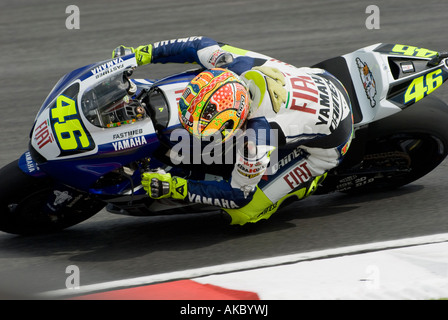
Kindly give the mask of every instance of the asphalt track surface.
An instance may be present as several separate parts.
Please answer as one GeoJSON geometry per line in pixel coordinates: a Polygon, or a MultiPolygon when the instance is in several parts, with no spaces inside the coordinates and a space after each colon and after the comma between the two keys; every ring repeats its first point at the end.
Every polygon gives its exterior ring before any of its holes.
{"type": "MultiPolygon", "coordinates": [[[[446,34],[446,15],[448,4],[444,1],[374,1],[380,10],[380,29],[368,30],[364,24],[369,15],[365,13],[370,1],[314,1],[260,0],[194,1],[190,0],[142,1],[61,1],[1,0],[0,5],[0,42],[1,46],[0,69],[0,166],[4,165],[17,158],[26,150],[29,132],[36,113],[49,91],[62,75],[78,67],[109,58],[112,49],[120,44],[135,46],[152,42],[194,35],[204,35],[240,47],[263,53],[297,66],[305,66],[379,42],[408,44],[440,51],[448,49],[446,34]],[[64,10],[73,3],[80,8],[80,29],[68,30],[65,25],[68,15],[64,10]]],[[[360,244],[448,232],[448,221],[446,189],[448,185],[448,169],[446,161],[436,171],[414,183],[393,192],[351,197],[340,194],[313,197],[285,208],[265,223],[242,229],[229,227],[217,215],[152,218],[118,216],[102,211],[91,219],[57,234],[29,237],[24,237],[0,233],[0,289],[9,294],[26,294],[65,288],[67,266],[76,265],[80,269],[81,285],[91,284],[232,262],[360,244]]],[[[155,78],[185,69],[183,65],[142,66],[135,76],[155,78]]],[[[448,90],[442,86],[434,94],[448,101],[448,90]]]]}

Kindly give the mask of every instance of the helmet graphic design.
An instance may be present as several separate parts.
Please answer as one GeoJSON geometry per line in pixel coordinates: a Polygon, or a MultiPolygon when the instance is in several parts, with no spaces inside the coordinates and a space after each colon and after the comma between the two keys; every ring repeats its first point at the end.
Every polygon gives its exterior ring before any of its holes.
{"type": "Polygon", "coordinates": [[[221,133],[222,143],[238,129],[242,127],[249,113],[249,100],[248,93],[244,84],[234,73],[224,69],[216,68],[201,72],[190,82],[184,91],[179,102],[179,119],[184,128],[188,130],[190,134],[198,138],[210,136],[217,132],[221,133]]]}

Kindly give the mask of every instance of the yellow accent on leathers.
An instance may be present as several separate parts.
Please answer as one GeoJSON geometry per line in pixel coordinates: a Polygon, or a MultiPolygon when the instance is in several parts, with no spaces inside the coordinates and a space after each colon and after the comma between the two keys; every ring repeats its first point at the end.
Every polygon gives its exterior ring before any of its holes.
{"type": "Polygon", "coordinates": [[[295,197],[300,200],[313,194],[316,190],[318,186],[326,177],[327,173],[315,178],[310,185],[289,193],[276,202],[274,203],[265,195],[261,189],[257,187],[252,199],[246,206],[236,209],[223,209],[232,218],[231,225],[243,225],[247,223],[254,223],[264,219],[269,219],[278,209],[285,200],[291,197],[295,197]]]}

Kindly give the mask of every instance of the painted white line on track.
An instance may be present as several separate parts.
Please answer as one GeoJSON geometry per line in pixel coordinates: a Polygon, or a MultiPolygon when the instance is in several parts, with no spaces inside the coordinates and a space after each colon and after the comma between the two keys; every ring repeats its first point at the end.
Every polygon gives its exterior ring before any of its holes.
{"type": "Polygon", "coordinates": [[[448,234],[437,234],[434,235],[403,239],[349,246],[331,249],[266,258],[199,268],[172,272],[126,279],[82,286],[77,289],[62,289],[44,292],[37,294],[37,298],[50,299],[67,297],[68,296],[77,296],[97,292],[121,289],[125,288],[184,279],[189,279],[219,274],[284,265],[289,264],[318,259],[322,259],[346,255],[351,255],[381,250],[420,245],[439,243],[448,241],[448,234]]]}

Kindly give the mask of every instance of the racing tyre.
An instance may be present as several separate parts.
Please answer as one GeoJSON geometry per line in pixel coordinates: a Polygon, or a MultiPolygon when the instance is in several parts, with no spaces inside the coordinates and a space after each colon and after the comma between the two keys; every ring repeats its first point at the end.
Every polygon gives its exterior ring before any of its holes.
{"type": "Polygon", "coordinates": [[[55,188],[54,182],[48,178],[38,178],[32,177],[24,173],[18,166],[18,161],[14,161],[0,169],[0,231],[15,234],[28,235],[55,232],[79,223],[89,218],[101,210],[106,205],[102,202],[91,198],[86,194],[66,187],[62,188],[55,188]],[[62,204],[57,202],[58,195],[63,200],[62,204]]]}
{"type": "Polygon", "coordinates": [[[438,166],[446,157],[448,153],[448,105],[436,98],[431,96],[393,116],[372,124],[369,129],[370,135],[376,138],[368,143],[367,153],[370,157],[370,161],[377,162],[374,166],[389,166],[397,168],[396,172],[386,172],[375,180],[376,188],[396,188],[412,182],[426,175],[438,166]]]}
{"type": "MultiPolygon", "coordinates": [[[[393,189],[403,186],[419,179],[435,169],[448,155],[448,106],[440,100],[430,96],[394,115],[373,123],[369,125],[367,135],[364,154],[357,166],[342,170],[343,174],[330,177],[336,190],[348,193],[360,193],[393,189]]],[[[350,148],[347,156],[350,156],[350,148]]]]}

